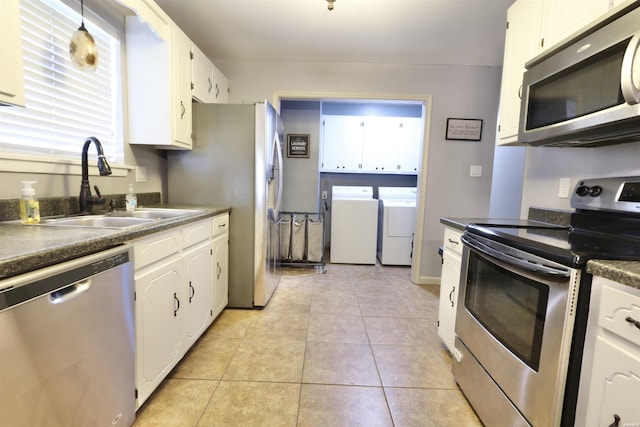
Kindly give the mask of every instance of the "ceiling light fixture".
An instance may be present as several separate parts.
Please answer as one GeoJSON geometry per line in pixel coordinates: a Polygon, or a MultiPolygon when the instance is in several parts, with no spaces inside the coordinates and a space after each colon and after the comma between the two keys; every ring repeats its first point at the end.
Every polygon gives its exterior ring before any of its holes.
{"type": "Polygon", "coordinates": [[[328,4],[328,10],[331,11],[334,9],[334,2],[337,0],[327,0],[328,4]]]}
{"type": "Polygon", "coordinates": [[[98,52],[96,44],[93,38],[86,29],[84,25],[84,13],[83,0],[80,0],[81,6],[82,21],[80,27],[72,35],[69,47],[70,58],[73,64],[78,68],[84,71],[94,72],[97,68],[98,56],[98,52]]]}

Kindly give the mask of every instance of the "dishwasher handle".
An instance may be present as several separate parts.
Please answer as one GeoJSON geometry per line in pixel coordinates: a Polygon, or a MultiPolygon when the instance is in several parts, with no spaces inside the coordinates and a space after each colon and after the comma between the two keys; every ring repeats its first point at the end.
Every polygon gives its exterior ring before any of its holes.
{"type": "Polygon", "coordinates": [[[49,300],[51,304],[61,304],[69,301],[79,297],[82,293],[86,292],[91,288],[92,284],[92,279],[90,279],[74,283],[68,286],[50,293],[49,296],[49,300]]]}
{"type": "Polygon", "coordinates": [[[48,299],[51,304],[58,304],[73,299],[90,289],[91,279],[102,273],[130,262],[130,250],[128,246],[123,245],[85,256],[29,272],[0,281],[0,313],[40,297],[48,299]]]}

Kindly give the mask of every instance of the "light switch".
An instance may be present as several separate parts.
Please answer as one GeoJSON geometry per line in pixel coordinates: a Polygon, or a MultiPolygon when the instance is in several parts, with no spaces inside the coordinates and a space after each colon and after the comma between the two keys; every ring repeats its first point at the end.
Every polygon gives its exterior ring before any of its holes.
{"type": "Polygon", "coordinates": [[[136,166],[135,169],[135,178],[136,182],[147,182],[147,168],[143,166],[136,166]]]}
{"type": "Polygon", "coordinates": [[[471,165],[470,170],[470,176],[473,177],[481,177],[482,175],[482,166],[480,165],[471,165]]]}
{"type": "Polygon", "coordinates": [[[569,196],[571,183],[570,185],[570,178],[562,178],[559,180],[559,184],[558,197],[561,198],[568,198],[569,196]]]}

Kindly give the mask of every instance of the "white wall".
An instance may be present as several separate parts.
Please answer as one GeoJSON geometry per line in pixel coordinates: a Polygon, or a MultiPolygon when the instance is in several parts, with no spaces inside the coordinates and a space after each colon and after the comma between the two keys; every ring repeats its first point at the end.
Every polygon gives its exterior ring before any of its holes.
{"type": "Polygon", "coordinates": [[[558,209],[570,210],[569,198],[558,198],[559,178],[570,178],[572,191],[578,179],[611,176],[631,176],[640,175],[640,143],[630,143],[612,146],[592,148],[575,148],[528,147],[526,156],[522,204],[522,212],[526,212],[530,206],[540,206],[558,209]]]}
{"type": "Polygon", "coordinates": [[[425,281],[438,279],[442,265],[436,249],[442,244],[443,228],[439,221],[441,216],[460,217],[484,217],[488,215],[499,90],[501,67],[445,66],[429,66],[386,64],[243,61],[235,61],[213,58],[214,62],[230,80],[230,103],[273,98],[274,92],[310,94],[360,94],[364,97],[379,96],[392,96],[401,100],[403,95],[432,95],[431,127],[427,171],[426,214],[423,220],[424,234],[421,264],[422,277],[425,281]],[[446,118],[470,118],[483,120],[482,142],[445,141],[446,118]],[[470,165],[483,166],[483,175],[479,178],[469,177],[470,165]]]}

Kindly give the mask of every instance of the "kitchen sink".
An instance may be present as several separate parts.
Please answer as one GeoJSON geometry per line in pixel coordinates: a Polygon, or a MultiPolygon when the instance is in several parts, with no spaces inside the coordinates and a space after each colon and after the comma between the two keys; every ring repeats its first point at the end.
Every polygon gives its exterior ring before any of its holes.
{"type": "Polygon", "coordinates": [[[187,209],[156,208],[155,208],[138,208],[134,211],[112,212],[106,215],[113,218],[129,218],[159,219],[163,219],[174,218],[186,215],[202,212],[201,210],[187,209]]]}
{"type": "Polygon", "coordinates": [[[83,216],[79,217],[67,218],[45,219],[38,224],[44,226],[86,227],[105,228],[113,228],[122,229],[155,222],[155,220],[153,219],[126,217],[94,216],[83,216]]]}
{"type": "Polygon", "coordinates": [[[99,215],[92,215],[54,218],[45,218],[41,219],[40,223],[33,225],[59,227],[109,228],[124,229],[146,224],[156,223],[160,221],[202,212],[201,210],[193,209],[150,208],[140,208],[133,211],[117,211],[99,215]]]}

